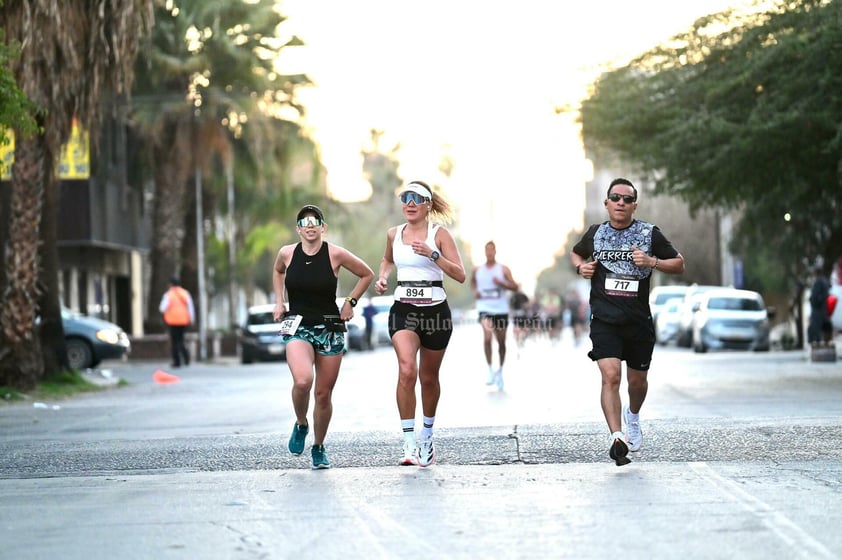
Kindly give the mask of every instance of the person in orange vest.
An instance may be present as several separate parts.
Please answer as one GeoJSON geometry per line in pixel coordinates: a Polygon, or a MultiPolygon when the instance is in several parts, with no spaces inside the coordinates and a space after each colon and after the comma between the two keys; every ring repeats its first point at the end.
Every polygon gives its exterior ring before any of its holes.
{"type": "Polygon", "coordinates": [[[185,329],[195,321],[195,311],[193,301],[189,292],[181,286],[179,280],[173,276],[170,281],[170,287],[161,299],[159,310],[163,315],[163,319],[169,330],[172,355],[172,367],[179,368],[183,359],[185,367],[190,364],[190,354],[184,342],[185,329]]]}

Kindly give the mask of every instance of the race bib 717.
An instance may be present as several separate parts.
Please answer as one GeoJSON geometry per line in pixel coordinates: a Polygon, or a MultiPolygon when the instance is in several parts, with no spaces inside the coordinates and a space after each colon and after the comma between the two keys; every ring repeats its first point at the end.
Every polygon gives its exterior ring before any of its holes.
{"type": "Polygon", "coordinates": [[[639,280],[631,276],[618,274],[607,274],[605,282],[605,293],[610,296],[631,297],[637,296],[639,288],[639,280]]]}

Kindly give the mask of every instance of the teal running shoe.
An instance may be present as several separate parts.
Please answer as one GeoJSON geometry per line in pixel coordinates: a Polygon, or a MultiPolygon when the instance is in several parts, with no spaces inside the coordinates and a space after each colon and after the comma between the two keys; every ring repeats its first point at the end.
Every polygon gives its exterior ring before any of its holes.
{"type": "Polygon", "coordinates": [[[330,463],[327,457],[324,445],[315,445],[315,444],[311,447],[312,465],[312,469],[330,469],[330,463]]]}
{"type": "Polygon", "coordinates": [[[298,455],[302,454],[305,446],[305,442],[308,431],[308,425],[301,426],[296,423],[294,426],[292,433],[289,440],[288,447],[291,454],[298,455]]]}

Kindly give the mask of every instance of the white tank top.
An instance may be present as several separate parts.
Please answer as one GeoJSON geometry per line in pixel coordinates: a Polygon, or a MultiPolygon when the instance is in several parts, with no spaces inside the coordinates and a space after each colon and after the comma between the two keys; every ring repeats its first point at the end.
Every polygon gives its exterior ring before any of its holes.
{"type": "Polygon", "coordinates": [[[489,267],[484,263],[474,271],[477,290],[481,295],[476,301],[476,305],[477,311],[492,314],[499,315],[508,314],[510,306],[509,303],[508,291],[494,284],[493,279],[497,278],[501,280],[505,280],[503,267],[499,262],[489,267]]]}
{"type": "MultiPolygon", "coordinates": [[[[446,299],[445,288],[438,286],[427,287],[431,291],[427,293],[421,301],[402,300],[402,296],[406,296],[405,289],[400,284],[404,282],[429,282],[433,281],[442,282],[444,278],[444,273],[440,267],[426,256],[415,254],[411,245],[403,242],[403,232],[408,224],[398,227],[393,243],[392,251],[393,261],[396,265],[398,286],[395,291],[395,299],[420,306],[426,306],[438,304],[446,299]]],[[[435,242],[436,230],[440,227],[438,224],[428,223],[428,232],[425,242],[433,250],[440,251],[435,242]]]]}

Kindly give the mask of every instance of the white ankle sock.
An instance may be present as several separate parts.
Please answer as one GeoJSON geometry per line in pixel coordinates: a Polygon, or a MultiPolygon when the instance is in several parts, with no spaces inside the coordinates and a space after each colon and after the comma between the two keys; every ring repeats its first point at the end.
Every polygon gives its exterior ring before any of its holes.
{"type": "Polygon", "coordinates": [[[423,416],[423,427],[421,433],[422,439],[428,439],[432,437],[433,429],[433,425],[436,417],[429,417],[423,416]]]}
{"type": "Polygon", "coordinates": [[[402,429],[405,441],[409,443],[414,445],[415,441],[415,435],[414,431],[415,419],[402,419],[401,421],[402,429]]]}

